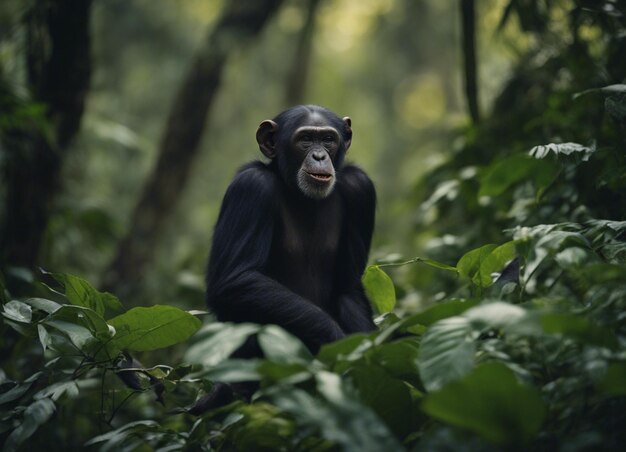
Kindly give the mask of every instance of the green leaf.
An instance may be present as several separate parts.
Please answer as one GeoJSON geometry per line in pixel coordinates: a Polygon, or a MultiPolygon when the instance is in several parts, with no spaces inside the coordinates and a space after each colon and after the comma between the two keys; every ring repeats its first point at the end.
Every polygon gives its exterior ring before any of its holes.
{"type": "Polygon", "coordinates": [[[14,386],[10,389],[0,394],[0,405],[5,403],[12,402],[19,399],[21,397],[30,389],[33,384],[42,374],[42,372],[37,372],[23,382],[14,386]]]}
{"type": "Polygon", "coordinates": [[[48,332],[44,326],[40,324],[41,325],[37,325],[38,333],[38,337],[42,346],[44,352],[49,348],[52,343],[52,340],[49,335],[48,332]]]}
{"type": "Polygon", "coordinates": [[[53,314],[56,310],[60,309],[62,305],[58,303],[51,300],[40,298],[30,298],[25,300],[25,303],[36,309],[40,310],[48,314],[53,314]]]}
{"type": "Polygon", "coordinates": [[[308,363],[313,359],[312,355],[299,339],[293,336],[281,328],[273,325],[264,326],[259,332],[258,337],[259,344],[264,353],[264,355],[267,359],[278,362],[301,362],[308,363]]]}
{"type": "Polygon", "coordinates": [[[65,321],[51,320],[46,321],[46,325],[51,326],[69,338],[72,343],[80,350],[88,353],[95,350],[97,347],[97,340],[89,329],[83,326],[65,321]]]}
{"type": "Polygon", "coordinates": [[[527,314],[526,310],[516,305],[504,302],[497,301],[477,306],[468,310],[462,316],[469,320],[473,328],[479,332],[487,328],[494,328],[503,329],[521,322],[526,318],[527,314]]]}
{"type": "Polygon", "coordinates": [[[311,378],[311,374],[305,364],[301,363],[294,363],[270,361],[261,361],[255,370],[266,380],[274,381],[275,382],[280,381],[283,383],[295,384],[308,379],[311,378]]]}
{"type": "Polygon", "coordinates": [[[478,272],[482,263],[493,250],[497,248],[497,245],[493,244],[489,244],[470,251],[461,257],[456,266],[461,276],[470,279],[478,272]]]}
{"type": "Polygon", "coordinates": [[[373,342],[369,334],[362,333],[350,335],[338,341],[323,345],[317,356],[317,359],[330,366],[337,362],[350,362],[361,358],[364,352],[373,346],[373,342]]]}
{"type": "Polygon", "coordinates": [[[472,431],[497,444],[510,444],[527,443],[538,434],[546,414],[546,409],[538,391],[533,388],[520,384],[511,370],[501,363],[486,363],[478,367],[462,379],[450,383],[439,391],[428,394],[422,404],[422,409],[429,415],[446,423],[472,431]]]}
{"type": "Polygon", "coordinates": [[[12,300],[7,303],[3,306],[3,311],[2,315],[7,319],[22,323],[30,323],[32,319],[32,310],[30,306],[22,302],[16,300],[12,300]]]}
{"type": "Polygon", "coordinates": [[[510,241],[495,248],[487,255],[481,263],[478,271],[473,278],[473,282],[483,288],[489,287],[493,281],[492,274],[503,270],[509,261],[510,262],[516,255],[516,241],[510,241]]]}
{"type": "Polygon", "coordinates": [[[10,434],[4,445],[4,451],[11,452],[15,451],[21,444],[33,435],[40,426],[47,422],[55,410],[55,405],[53,401],[48,398],[44,398],[35,402],[29,406],[24,412],[22,423],[10,434]]]}
{"type": "Polygon", "coordinates": [[[358,365],[351,370],[349,374],[357,389],[361,400],[367,405],[384,421],[387,426],[398,438],[402,439],[417,427],[417,417],[414,411],[414,406],[409,387],[399,379],[393,378],[377,365],[358,365]]]}
{"type": "Polygon", "coordinates": [[[428,326],[440,320],[459,315],[478,304],[478,299],[452,299],[432,306],[417,314],[412,315],[403,321],[403,327],[410,327],[416,325],[421,325],[428,326]]]}
{"type": "Polygon", "coordinates": [[[373,362],[385,369],[390,376],[404,380],[418,387],[422,386],[419,376],[418,362],[419,350],[419,341],[415,338],[406,338],[399,341],[384,344],[375,348],[370,355],[373,362]]]}
{"type": "Polygon", "coordinates": [[[64,286],[65,290],[65,295],[70,303],[74,305],[90,308],[100,316],[104,316],[105,309],[108,308],[114,311],[118,311],[122,309],[120,301],[113,294],[100,292],[91,286],[86,280],[69,274],[55,273],[50,273],[51,276],[64,286]]]}
{"type": "Polygon", "coordinates": [[[549,185],[554,179],[559,171],[557,165],[552,162],[546,161],[539,161],[525,155],[514,155],[501,160],[499,160],[486,169],[481,179],[481,184],[478,196],[490,196],[495,197],[503,194],[516,184],[528,181],[532,181],[537,189],[541,189],[549,185]]]}
{"type": "Polygon", "coordinates": [[[171,306],[156,305],[148,308],[140,307],[134,308],[123,314],[109,320],[109,324],[116,328],[116,333],[112,340],[113,344],[119,348],[135,351],[150,351],[170,346],[186,340],[200,328],[202,322],[192,315],[178,308],[171,306]]]}
{"type": "Polygon", "coordinates": [[[261,376],[258,370],[261,361],[257,359],[229,359],[195,374],[185,379],[191,379],[197,376],[207,378],[213,381],[230,382],[253,381],[259,380],[261,376]]]}
{"type": "Polygon", "coordinates": [[[160,426],[157,422],[149,420],[142,420],[129,423],[117,429],[93,438],[84,444],[88,446],[100,443],[106,443],[106,450],[114,450],[116,446],[126,442],[131,437],[135,436],[139,433],[156,431],[160,430],[160,426]]]}
{"type": "Polygon", "coordinates": [[[272,401],[284,412],[291,414],[303,431],[319,430],[324,438],[337,444],[341,450],[351,452],[370,451],[393,451],[402,450],[401,445],[369,407],[360,403],[354,396],[352,391],[346,390],[345,384],[339,375],[329,372],[321,371],[316,374],[318,396],[311,395],[301,389],[295,389],[276,391],[271,395],[272,401]]]}
{"type": "MultiPolygon", "coordinates": [[[[67,305],[63,305],[47,317],[41,321],[42,324],[51,326],[58,330],[69,338],[75,346],[87,353],[94,351],[100,345],[107,343],[113,335],[114,331],[106,322],[103,318],[94,311],[86,307],[67,305]]],[[[110,353],[115,353],[115,350],[111,349],[110,353]]]]}
{"type": "Polygon", "coordinates": [[[462,317],[452,317],[439,321],[430,326],[422,338],[418,360],[418,366],[424,386],[428,391],[434,391],[450,381],[462,377],[472,369],[474,361],[475,345],[471,335],[470,321],[462,317]]]}
{"type": "Polygon", "coordinates": [[[386,273],[378,266],[374,265],[367,268],[362,279],[367,296],[374,306],[378,313],[383,313],[391,311],[395,307],[396,301],[395,289],[392,281],[386,273]]]}
{"type": "Polygon", "coordinates": [[[457,265],[457,269],[462,277],[470,279],[476,286],[484,288],[489,287],[493,282],[493,278],[492,274],[501,271],[506,265],[510,261],[515,257],[516,249],[515,250],[516,241],[511,241],[499,246],[492,244],[485,245],[479,248],[470,251],[461,257],[457,265]]]}
{"type": "Polygon", "coordinates": [[[77,383],[74,381],[68,381],[64,382],[58,382],[46,387],[37,393],[32,397],[36,400],[40,399],[49,398],[56,401],[66,393],[68,397],[72,398],[76,397],[79,393],[79,389],[77,383]]]}
{"type": "Polygon", "coordinates": [[[204,326],[198,331],[194,337],[193,343],[187,350],[185,357],[186,362],[202,364],[206,366],[213,366],[225,360],[244,343],[249,336],[258,332],[261,327],[255,324],[235,324],[215,322],[204,326]]]}

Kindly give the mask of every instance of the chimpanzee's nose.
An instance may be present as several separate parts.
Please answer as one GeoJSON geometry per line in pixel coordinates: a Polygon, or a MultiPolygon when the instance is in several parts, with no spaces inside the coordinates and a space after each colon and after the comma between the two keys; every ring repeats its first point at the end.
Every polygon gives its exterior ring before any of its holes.
{"type": "Polygon", "coordinates": [[[325,160],[327,155],[326,152],[322,151],[314,151],[313,154],[313,158],[318,161],[322,161],[325,160]]]}

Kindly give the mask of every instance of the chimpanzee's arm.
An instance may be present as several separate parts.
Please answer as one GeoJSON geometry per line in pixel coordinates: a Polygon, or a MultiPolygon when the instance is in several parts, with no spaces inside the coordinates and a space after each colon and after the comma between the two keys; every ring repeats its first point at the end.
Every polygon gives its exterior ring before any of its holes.
{"type": "Polygon", "coordinates": [[[279,283],[263,274],[270,253],[275,216],[280,201],[276,176],[261,163],[255,163],[243,169],[235,178],[226,192],[214,234],[207,276],[207,299],[209,306],[217,315],[220,320],[239,322],[269,323],[279,325],[298,337],[315,353],[322,344],[341,338],[344,334],[339,325],[325,312],[279,283]]]}
{"type": "Polygon", "coordinates": [[[355,166],[347,165],[342,169],[338,180],[340,193],[344,201],[345,217],[339,259],[338,285],[339,289],[338,308],[338,321],[345,333],[364,332],[371,331],[377,329],[372,319],[373,314],[370,303],[365,295],[361,280],[367,261],[374,227],[376,196],[374,185],[365,172],[355,166]]]}

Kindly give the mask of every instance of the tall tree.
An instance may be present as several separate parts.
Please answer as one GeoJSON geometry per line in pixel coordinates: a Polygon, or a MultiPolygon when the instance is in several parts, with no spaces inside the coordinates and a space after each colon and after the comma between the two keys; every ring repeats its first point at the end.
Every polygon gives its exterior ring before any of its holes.
{"type": "Polygon", "coordinates": [[[316,22],[317,12],[321,0],[307,0],[306,4],[305,19],[299,34],[294,56],[291,67],[288,74],[286,92],[286,104],[290,106],[302,103],[304,98],[306,89],[312,50],[312,45],[316,22]]]}
{"type": "Polygon", "coordinates": [[[26,39],[25,52],[28,81],[32,101],[44,107],[48,127],[20,128],[6,131],[3,138],[6,155],[3,163],[6,180],[6,198],[0,242],[2,267],[15,266],[33,268],[37,263],[54,196],[58,192],[61,167],[69,145],[79,129],[90,81],[91,71],[89,22],[90,16],[91,0],[41,0],[33,3],[25,17],[26,39]]]}
{"type": "Polygon", "coordinates": [[[185,186],[193,162],[198,152],[199,144],[205,124],[208,120],[210,108],[216,96],[228,55],[249,42],[257,36],[283,0],[232,0],[226,2],[221,16],[197,54],[178,92],[168,118],[161,142],[156,166],[148,179],[138,203],[132,214],[129,230],[118,246],[114,257],[104,276],[103,287],[119,294],[126,294],[137,286],[146,265],[150,261],[164,225],[185,186]]]}
{"type": "Polygon", "coordinates": [[[464,66],[465,93],[468,106],[468,110],[473,123],[477,124],[480,119],[478,99],[477,72],[476,47],[475,7],[475,0],[460,0],[462,28],[462,43],[464,66]]]}

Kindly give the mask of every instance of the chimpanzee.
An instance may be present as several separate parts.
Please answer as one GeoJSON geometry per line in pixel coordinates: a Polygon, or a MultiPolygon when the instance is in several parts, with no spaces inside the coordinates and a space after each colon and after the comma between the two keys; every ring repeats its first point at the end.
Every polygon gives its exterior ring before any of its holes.
{"type": "Polygon", "coordinates": [[[269,159],[269,163],[253,162],[241,168],[226,192],[215,229],[207,274],[207,303],[220,321],[247,322],[278,325],[301,339],[314,354],[324,344],[341,338],[350,333],[375,330],[371,308],[360,281],[367,261],[374,224],[376,196],[373,184],[364,171],[343,161],[352,139],[351,121],[349,117],[341,119],[328,109],[313,105],[301,105],[282,112],[272,120],[262,121],[255,135],[261,151],[269,159]]]}

